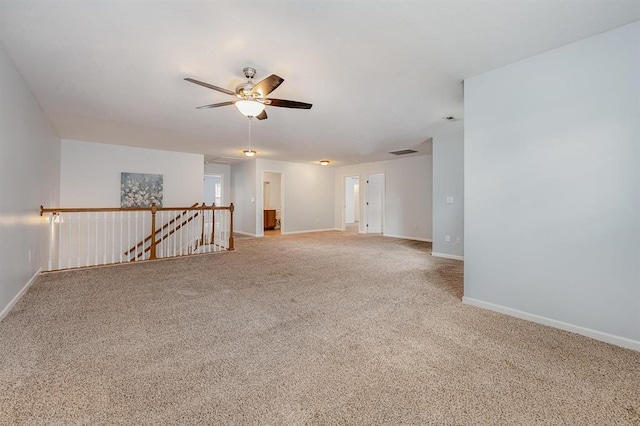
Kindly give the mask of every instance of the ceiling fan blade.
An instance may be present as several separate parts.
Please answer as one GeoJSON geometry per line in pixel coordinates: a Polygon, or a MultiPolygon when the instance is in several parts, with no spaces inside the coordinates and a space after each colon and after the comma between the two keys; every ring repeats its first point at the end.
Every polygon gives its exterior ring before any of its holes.
{"type": "Polygon", "coordinates": [[[280,77],[274,74],[273,74],[259,82],[256,86],[252,89],[251,94],[259,94],[262,98],[266,96],[278,87],[284,80],[280,77]]]}
{"type": "Polygon", "coordinates": [[[263,120],[268,118],[266,111],[267,110],[263,110],[260,114],[255,117],[256,118],[259,120],[263,120]]]}
{"type": "Polygon", "coordinates": [[[303,109],[310,109],[312,106],[312,104],[288,100],[278,99],[268,98],[270,99],[265,99],[265,104],[271,106],[290,108],[303,109]]]}
{"type": "Polygon", "coordinates": [[[201,81],[190,78],[184,78],[185,81],[191,82],[213,90],[217,91],[234,96],[236,95],[236,93],[227,89],[226,89],[209,84],[201,81]]]}
{"type": "Polygon", "coordinates": [[[219,107],[224,106],[231,105],[235,104],[236,101],[226,101],[228,102],[224,102],[206,105],[197,107],[196,109],[206,109],[219,107]]]}

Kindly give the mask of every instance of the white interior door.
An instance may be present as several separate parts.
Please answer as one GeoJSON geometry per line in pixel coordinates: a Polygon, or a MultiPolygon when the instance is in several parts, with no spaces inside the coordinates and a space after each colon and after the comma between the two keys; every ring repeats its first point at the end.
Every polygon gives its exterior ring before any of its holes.
{"type": "Polygon", "coordinates": [[[384,188],[385,180],[384,173],[377,173],[375,174],[370,174],[366,176],[366,216],[367,222],[365,227],[366,229],[366,233],[382,233],[383,231],[384,188]]]}

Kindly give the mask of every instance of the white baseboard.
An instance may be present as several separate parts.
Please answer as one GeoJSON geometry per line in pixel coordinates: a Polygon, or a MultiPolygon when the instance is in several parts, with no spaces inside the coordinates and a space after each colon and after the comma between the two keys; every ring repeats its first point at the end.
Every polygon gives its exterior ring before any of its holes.
{"type": "Polygon", "coordinates": [[[281,231],[281,234],[284,235],[300,234],[307,233],[321,232],[334,231],[343,231],[342,229],[338,228],[328,228],[324,229],[315,229],[311,230],[293,231],[286,231],[288,232],[281,231]]]}
{"type": "Polygon", "coordinates": [[[464,296],[462,299],[463,303],[481,308],[490,310],[522,319],[549,326],[578,334],[615,345],[640,352],[640,341],[637,341],[623,337],[571,324],[507,307],[471,298],[464,296]]]}
{"type": "Polygon", "coordinates": [[[405,236],[383,233],[383,236],[388,237],[404,239],[417,241],[426,242],[432,242],[432,239],[421,238],[417,237],[405,236]]]}
{"type": "Polygon", "coordinates": [[[236,234],[248,236],[255,237],[259,236],[258,235],[246,232],[234,230],[233,233],[236,234]]]}
{"type": "Polygon", "coordinates": [[[42,270],[40,267],[35,273],[23,287],[18,293],[0,313],[0,321],[2,321],[8,314],[15,305],[26,292],[33,283],[42,270]]]}
{"type": "Polygon", "coordinates": [[[453,255],[449,254],[434,252],[431,253],[433,257],[437,257],[451,259],[464,261],[464,256],[453,255]]]}

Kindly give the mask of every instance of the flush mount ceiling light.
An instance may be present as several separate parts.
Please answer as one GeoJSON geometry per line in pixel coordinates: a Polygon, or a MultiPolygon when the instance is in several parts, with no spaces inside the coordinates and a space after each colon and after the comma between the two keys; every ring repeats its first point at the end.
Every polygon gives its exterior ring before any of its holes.
{"type": "Polygon", "coordinates": [[[330,161],[328,160],[321,160],[319,163],[321,164],[319,165],[326,166],[330,164],[330,161]]]}
{"type": "Polygon", "coordinates": [[[265,105],[261,102],[249,100],[235,101],[235,105],[240,112],[244,115],[248,117],[256,117],[265,110],[265,105]]]}

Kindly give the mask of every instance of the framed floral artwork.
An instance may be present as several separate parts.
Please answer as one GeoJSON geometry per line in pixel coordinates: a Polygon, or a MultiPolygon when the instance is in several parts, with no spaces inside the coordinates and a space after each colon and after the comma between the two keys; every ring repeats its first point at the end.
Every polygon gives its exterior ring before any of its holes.
{"type": "Polygon", "coordinates": [[[163,175],[154,174],[128,173],[123,172],[121,175],[121,184],[120,191],[122,208],[145,207],[150,207],[154,202],[158,207],[162,207],[163,195],[163,175]]]}

